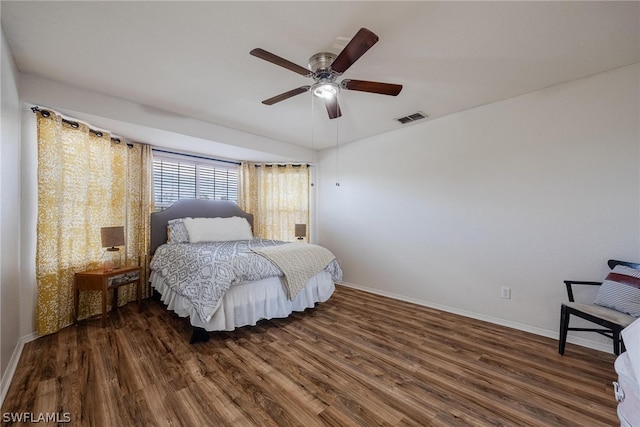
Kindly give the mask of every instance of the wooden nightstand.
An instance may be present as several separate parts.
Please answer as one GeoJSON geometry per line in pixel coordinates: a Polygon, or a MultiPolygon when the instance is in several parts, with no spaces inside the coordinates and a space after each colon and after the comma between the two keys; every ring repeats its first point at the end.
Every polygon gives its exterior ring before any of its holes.
{"type": "Polygon", "coordinates": [[[74,323],[77,323],[79,296],[79,292],[83,290],[91,290],[102,291],[102,327],[106,327],[106,320],[107,294],[109,290],[113,289],[114,295],[112,308],[117,308],[117,288],[129,284],[136,283],[138,313],[141,309],[141,267],[137,266],[127,266],[107,271],[102,269],[75,273],[74,280],[74,323]]]}

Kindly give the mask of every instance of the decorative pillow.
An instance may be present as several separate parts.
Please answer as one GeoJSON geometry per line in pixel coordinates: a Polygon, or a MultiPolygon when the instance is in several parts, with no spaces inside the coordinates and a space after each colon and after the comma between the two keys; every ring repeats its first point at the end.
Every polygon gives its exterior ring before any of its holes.
{"type": "Polygon", "coordinates": [[[610,272],[601,286],[594,302],[595,304],[614,309],[635,317],[640,317],[640,271],[626,266],[618,265],[610,272]]]}
{"type": "Polygon", "coordinates": [[[184,221],[191,218],[181,218],[168,221],[167,233],[168,237],[167,242],[168,244],[181,243],[189,243],[189,235],[184,221]]]}
{"type": "Polygon", "coordinates": [[[186,218],[184,222],[189,236],[190,243],[205,242],[231,241],[240,240],[249,240],[253,238],[250,225],[246,219],[241,217],[232,217],[228,218],[186,218]]]}

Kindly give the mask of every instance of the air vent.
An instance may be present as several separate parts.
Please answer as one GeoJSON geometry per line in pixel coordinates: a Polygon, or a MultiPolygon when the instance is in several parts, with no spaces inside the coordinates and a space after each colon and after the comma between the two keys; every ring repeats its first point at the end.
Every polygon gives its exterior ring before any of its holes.
{"type": "Polygon", "coordinates": [[[421,112],[417,112],[410,115],[405,116],[397,118],[395,119],[398,121],[403,124],[409,123],[415,121],[428,117],[428,116],[421,112]]]}

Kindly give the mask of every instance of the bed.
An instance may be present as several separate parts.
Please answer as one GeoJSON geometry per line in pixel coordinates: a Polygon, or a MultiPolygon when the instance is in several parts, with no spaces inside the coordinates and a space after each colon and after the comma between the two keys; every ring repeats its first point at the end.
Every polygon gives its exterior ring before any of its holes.
{"type": "Polygon", "coordinates": [[[152,256],[150,282],[155,294],[169,309],[181,317],[188,317],[193,328],[191,343],[208,341],[210,331],[231,331],[238,327],[255,325],[259,320],[288,317],[292,312],[301,312],[329,299],[335,289],[335,282],[342,280],[342,273],[335,257],[327,250],[319,246],[302,243],[291,243],[255,238],[251,234],[253,216],[243,211],[234,202],[192,199],[178,201],[166,210],[150,214],[150,251],[152,256]],[[226,218],[223,233],[248,222],[249,232],[229,231],[230,240],[240,236],[241,240],[207,241],[207,236],[197,235],[195,223],[219,224],[220,218],[226,218]],[[293,259],[308,259],[297,255],[316,250],[310,262],[316,264],[314,271],[309,265],[291,272],[292,266],[285,265],[293,259]],[[179,233],[190,230],[195,242],[179,233]],[[329,262],[316,274],[318,262],[329,262]],[[319,253],[322,260],[314,259],[319,253]]]}

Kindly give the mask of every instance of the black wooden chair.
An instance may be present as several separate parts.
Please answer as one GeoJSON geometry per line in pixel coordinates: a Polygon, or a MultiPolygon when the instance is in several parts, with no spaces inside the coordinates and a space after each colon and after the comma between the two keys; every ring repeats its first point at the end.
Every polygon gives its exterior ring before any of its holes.
{"type": "MultiPolygon", "coordinates": [[[[601,285],[603,282],[566,280],[564,281],[567,290],[569,302],[562,304],[561,309],[559,340],[559,352],[562,356],[564,353],[568,331],[583,331],[596,332],[613,340],[613,350],[614,354],[618,355],[625,350],[624,344],[622,340],[620,332],[627,326],[631,324],[636,318],[624,313],[608,308],[593,304],[579,303],[574,301],[573,285],[601,285]],[[601,328],[583,328],[569,327],[569,323],[571,314],[601,326],[601,328]]],[[[618,265],[623,265],[636,269],[640,269],[640,264],[615,260],[608,260],[608,266],[612,269],[618,265]]]]}

